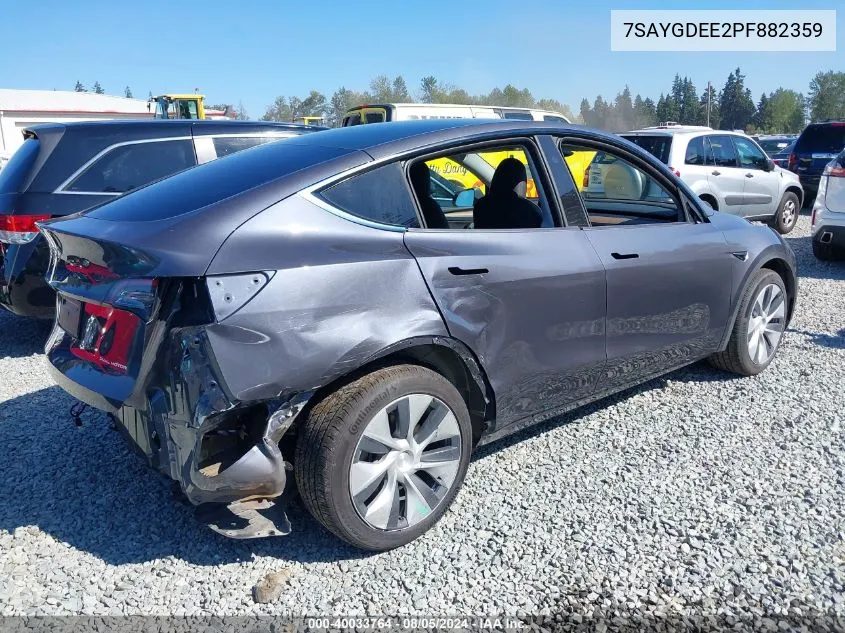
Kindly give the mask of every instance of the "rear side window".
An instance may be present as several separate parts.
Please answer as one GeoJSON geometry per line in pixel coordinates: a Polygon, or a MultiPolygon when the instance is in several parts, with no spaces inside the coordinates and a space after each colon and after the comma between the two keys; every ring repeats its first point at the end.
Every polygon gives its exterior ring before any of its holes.
{"type": "Polygon", "coordinates": [[[342,126],[344,127],[348,126],[361,125],[361,116],[359,112],[354,112],[356,113],[351,114],[344,119],[342,126]]]}
{"type": "Polygon", "coordinates": [[[251,137],[217,137],[213,138],[213,143],[217,157],[220,158],[239,151],[247,149],[269,142],[279,140],[279,137],[267,136],[255,136],[251,137]]]}
{"type": "Polygon", "coordinates": [[[319,196],[332,205],[354,216],[377,223],[407,228],[419,226],[415,206],[405,182],[401,167],[398,163],[393,163],[350,177],[320,192],[319,196]]]}
{"type": "Polygon", "coordinates": [[[551,115],[543,115],[543,121],[548,121],[565,123],[566,121],[564,118],[551,115]]]}
{"type": "Polygon", "coordinates": [[[716,166],[725,167],[738,167],[738,163],[736,154],[732,140],[730,136],[721,136],[717,135],[709,137],[710,144],[713,157],[716,166]]]}
{"type": "Polygon", "coordinates": [[[163,141],[134,143],[116,147],[106,153],[64,189],[73,192],[124,193],[141,187],[161,178],[171,175],[195,165],[196,161],[192,142],[188,140],[169,140],[163,141]]]}
{"type": "Polygon", "coordinates": [[[807,153],[821,153],[838,154],[845,146],[845,122],[841,123],[837,123],[818,125],[811,125],[806,128],[798,139],[795,150],[796,152],[807,153]]]}
{"type": "Polygon", "coordinates": [[[707,161],[705,146],[705,137],[698,137],[690,140],[687,146],[685,157],[685,163],[689,165],[706,165],[707,161]]]}
{"type": "Polygon", "coordinates": [[[0,193],[20,193],[22,187],[26,181],[37,158],[40,147],[40,141],[34,138],[31,138],[24,141],[23,145],[14,153],[9,161],[0,171],[0,193]]]}
{"type": "Polygon", "coordinates": [[[627,140],[637,145],[651,154],[667,165],[673,137],[664,135],[646,136],[637,135],[635,136],[622,136],[627,140]]]}
{"type": "Polygon", "coordinates": [[[378,112],[366,112],[366,123],[376,123],[385,122],[385,113],[382,111],[378,112]]]}
{"type": "Polygon", "coordinates": [[[518,120],[533,120],[533,116],[529,113],[519,112],[505,112],[504,117],[505,119],[518,120]]]}

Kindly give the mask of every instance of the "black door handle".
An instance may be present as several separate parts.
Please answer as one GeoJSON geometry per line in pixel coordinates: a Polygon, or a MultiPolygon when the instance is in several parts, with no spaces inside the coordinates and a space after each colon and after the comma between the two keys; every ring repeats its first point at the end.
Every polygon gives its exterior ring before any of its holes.
{"type": "Polygon", "coordinates": [[[614,259],[620,259],[618,260],[638,258],[640,256],[636,253],[622,253],[612,252],[611,255],[614,259]]]}
{"type": "Polygon", "coordinates": [[[722,173],[720,171],[716,170],[715,170],[711,172],[713,176],[718,176],[722,173]]]}
{"type": "Polygon", "coordinates": [[[459,267],[454,266],[448,268],[449,272],[454,275],[475,275],[487,273],[490,271],[486,268],[480,268],[466,269],[459,267]]]}
{"type": "Polygon", "coordinates": [[[744,175],[748,178],[752,178],[755,176],[751,173],[747,173],[744,175]]]}

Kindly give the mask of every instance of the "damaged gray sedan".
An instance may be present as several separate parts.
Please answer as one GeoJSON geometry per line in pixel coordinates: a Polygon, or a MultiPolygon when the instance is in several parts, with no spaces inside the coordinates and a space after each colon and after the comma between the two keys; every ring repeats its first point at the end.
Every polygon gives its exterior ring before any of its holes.
{"type": "Polygon", "coordinates": [[[238,539],[289,533],[284,507],[295,489],[313,516],[331,532],[358,547],[380,551],[406,544],[426,531],[445,513],[460,489],[474,447],[705,357],[722,369],[753,376],[771,363],[796,305],[796,262],[790,249],[773,230],[709,209],[661,163],[626,140],[584,128],[520,121],[445,120],[370,125],[326,131],[244,151],[160,181],[80,215],[38,224],[51,247],[50,283],[58,294],[56,322],[45,351],[56,383],[80,400],[107,412],[152,466],[175,480],[203,519],[219,532],[238,539]],[[606,157],[601,194],[578,190],[586,158],[600,150],[606,157]]]}

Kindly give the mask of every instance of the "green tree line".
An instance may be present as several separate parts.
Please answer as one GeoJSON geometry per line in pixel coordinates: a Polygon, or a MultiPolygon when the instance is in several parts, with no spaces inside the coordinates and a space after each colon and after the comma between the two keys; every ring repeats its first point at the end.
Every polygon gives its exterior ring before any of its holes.
{"type": "Polygon", "coordinates": [[[323,116],[329,126],[338,126],[348,108],[367,103],[419,102],[530,107],[561,112],[574,121],[610,131],[618,132],[671,121],[687,125],[708,125],[717,129],[741,129],[751,133],[778,133],[799,132],[809,120],[845,118],[845,72],[819,72],[810,82],[807,96],[799,92],[779,87],[768,93],[763,93],[756,102],[746,83],[746,77],[739,68],[730,73],[721,89],[711,85],[700,92],[691,78],[676,74],[669,89],[657,97],[633,95],[627,86],[609,102],[600,95],[591,102],[583,98],[577,117],[566,104],[550,98],[535,98],[530,90],[509,84],[481,95],[472,95],[463,89],[443,82],[432,76],[423,77],[414,95],[400,74],[392,79],[380,74],[371,81],[368,90],[359,91],[340,86],[330,97],[312,89],[307,96],[278,96],[262,115],[263,120],[290,121],[300,116],[323,116]]]}

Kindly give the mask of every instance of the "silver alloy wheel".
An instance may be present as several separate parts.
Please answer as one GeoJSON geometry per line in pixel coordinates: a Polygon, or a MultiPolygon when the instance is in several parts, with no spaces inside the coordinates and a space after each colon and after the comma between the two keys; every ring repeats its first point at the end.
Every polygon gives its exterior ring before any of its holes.
{"type": "Polygon", "coordinates": [[[444,402],[433,396],[422,394],[410,394],[394,401],[379,411],[368,423],[355,449],[349,475],[349,486],[351,498],[360,517],[372,527],[384,530],[393,530],[411,527],[429,516],[439,505],[454,483],[460,465],[462,444],[461,431],[454,414],[444,402]]]}
{"type": "Polygon", "coordinates": [[[794,222],[796,218],[796,204],[792,199],[788,199],[785,203],[782,212],[781,216],[782,222],[784,227],[790,227],[794,222]]]}
{"type": "Polygon", "coordinates": [[[772,357],[776,350],[784,330],[785,314],[785,304],[783,292],[776,284],[767,284],[758,293],[753,303],[748,325],[748,350],[751,360],[758,365],[763,365],[772,357]]]}

